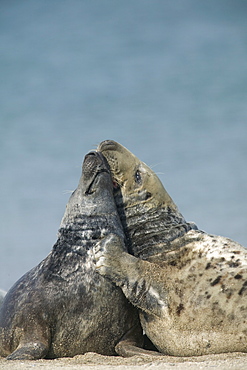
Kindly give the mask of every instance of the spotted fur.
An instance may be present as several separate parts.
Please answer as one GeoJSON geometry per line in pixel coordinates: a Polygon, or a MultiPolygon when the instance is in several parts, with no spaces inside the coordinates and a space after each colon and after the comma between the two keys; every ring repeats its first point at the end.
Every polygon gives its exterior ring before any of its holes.
{"type": "Polygon", "coordinates": [[[103,260],[103,264],[96,263],[100,274],[107,276],[121,288],[128,299],[140,309],[140,316],[143,329],[154,344],[164,354],[180,356],[187,356],[240,351],[247,352],[247,253],[244,247],[225,237],[211,235],[197,229],[196,225],[186,221],[154,172],[124,147],[113,141],[105,141],[99,145],[98,150],[103,153],[109,163],[114,180],[118,185],[115,195],[119,213],[127,238],[130,254],[125,253],[120,246],[104,243],[96,250],[96,258],[103,260]],[[114,252],[114,260],[110,257],[114,252]]]}

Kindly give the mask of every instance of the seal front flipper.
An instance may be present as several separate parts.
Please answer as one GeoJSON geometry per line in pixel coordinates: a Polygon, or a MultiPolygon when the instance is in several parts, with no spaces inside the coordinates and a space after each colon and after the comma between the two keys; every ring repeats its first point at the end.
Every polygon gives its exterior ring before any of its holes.
{"type": "MultiPolygon", "coordinates": [[[[16,328],[14,331],[8,331],[8,318],[7,313],[11,314],[11,310],[7,311],[8,305],[3,311],[3,315],[7,319],[3,322],[5,327],[0,329],[0,339],[1,343],[0,350],[1,350],[0,354],[6,356],[7,360],[34,360],[46,357],[51,339],[50,331],[47,324],[46,320],[42,319],[41,315],[30,314],[27,310],[18,310],[19,319],[15,318],[16,328]],[[23,326],[21,326],[22,323],[21,318],[25,318],[25,322],[23,326]]],[[[29,305],[26,302],[26,307],[29,305]]]]}
{"type": "MultiPolygon", "coordinates": [[[[140,326],[141,325],[136,325],[130,329],[121,339],[117,345],[115,346],[115,350],[117,354],[123,357],[131,357],[136,355],[153,356],[163,356],[163,354],[157,351],[152,343],[149,343],[148,349],[146,349],[139,347],[140,342],[140,338],[142,335],[142,330],[140,326]]],[[[143,338],[144,340],[144,335],[143,338]]]]}
{"type": "Polygon", "coordinates": [[[20,343],[20,344],[16,350],[8,356],[7,355],[7,360],[34,360],[38,359],[43,358],[45,357],[48,351],[48,342],[47,345],[41,342],[31,342],[29,343],[24,343],[26,344],[20,343]]]}
{"type": "Polygon", "coordinates": [[[96,262],[96,270],[102,275],[107,277],[118,286],[120,287],[127,298],[133,305],[150,314],[160,317],[167,306],[164,283],[160,278],[162,270],[159,266],[149,262],[141,260],[129,254],[124,251],[121,239],[117,235],[110,234],[95,246],[94,251],[96,262]]]}

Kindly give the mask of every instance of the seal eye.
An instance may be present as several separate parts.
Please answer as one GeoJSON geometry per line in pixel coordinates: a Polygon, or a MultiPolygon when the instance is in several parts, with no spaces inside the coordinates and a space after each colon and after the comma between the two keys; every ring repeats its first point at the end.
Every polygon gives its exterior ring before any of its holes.
{"type": "Polygon", "coordinates": [[[139,185],[142,181],[142,179],[141,174],[139,170],[137,170],[135,174],[135,180],[139,185]]]}

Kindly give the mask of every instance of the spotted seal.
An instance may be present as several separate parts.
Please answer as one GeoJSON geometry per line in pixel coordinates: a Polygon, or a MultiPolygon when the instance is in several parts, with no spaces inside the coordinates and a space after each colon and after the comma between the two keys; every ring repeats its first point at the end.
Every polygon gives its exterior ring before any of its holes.
{"type": "Polygon", "coordinates": [[[0,314],[0,355],[9,359],[27,359],[52,358],[72,356],[90,351],[106,355],[114,355],[116,345],[120,348],[128,343],[141,345],[142,333],[137,310],[128,301],[120,289],[105,278],[95,272],[94,256],[92,252],[93,245],[110,234],[119,238],[124,249],[124,235],[121,223],[118,216],[112,192],[112,181],[108,165],[101,153],[92,152],[85,156],[79,185],[70,198],[58,233],[58,239],[49,255],[38,265],[24,275],[8,292],[1,307],[0,314]],[[129,332],[129,343],[124,335],[129,332]]]}
{"type": "Polygon", "coordinates": [[[109,140],[101,143],[97,149],[108,159],[114,180],[119,186],[115,196],[119,212],[133,255],[127,254],[116,240],[114,245],[105,240],[95,249],[98,271],[121,287],[127,298],[140,309],[140,318],[143,329],[159,351],[165,354],[179,356],[190,356],[240,351],[247,352],[247,251],[243,246],[227,238],[208,234],[200,230],[192,223],[186,221],[154,172],[129,151],[118,143],[109,140]]]}

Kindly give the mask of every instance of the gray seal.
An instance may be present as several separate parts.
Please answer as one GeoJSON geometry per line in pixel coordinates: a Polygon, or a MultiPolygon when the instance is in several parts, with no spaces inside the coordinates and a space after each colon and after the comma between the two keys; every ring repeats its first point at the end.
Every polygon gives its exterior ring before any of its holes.
{"type": "Polygon", "coordinates": [[[106,158],[111,168],[114,183],[118,185],[115,196],[121,220],[133,255],[128,254],[123,250],[115,235],[115,243],[108,243],[106,238],[95,250],[98,272],[109,278],[119,286],[131,303],[139,308],[142,327],[149,338],[163,354],[178,356],[190,356],[230,352],[247,352],[247,250],[239,244],[228,238],[208,234],[200,230],[192,223],[186,221],[154,172],[123,146],[113,141],[108,140],[100,144],[98,149],[106,158]]]}
{"type": "Polygon", "coordinates": [[[6,357],[11,360],[68,357],[91,351],[106,355],[116,355],[115,347],[130,345],[142,345],[142,333],[137,310],[129,303],[120,289],[96,272],[92,248],[96,243],[109,235],[118,236],[124,249],[124,235],[121,223],[118,216],[112,192],[112,181],[108,165],[101,153],[92,152],[85,156],[82,172],[78,187],[70,197],[58,234],[58,239],[49,255],[38,265],[21,277],[8,292],[1,306],[0,315],[0,356],[6,357]],[[130,341],[126,340],[125,333],[129,333],[130,341]]]}

